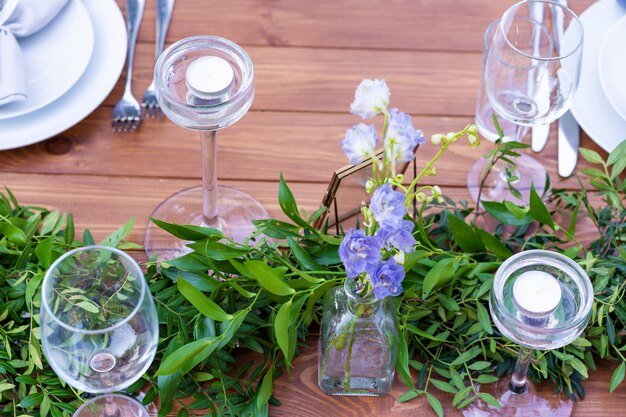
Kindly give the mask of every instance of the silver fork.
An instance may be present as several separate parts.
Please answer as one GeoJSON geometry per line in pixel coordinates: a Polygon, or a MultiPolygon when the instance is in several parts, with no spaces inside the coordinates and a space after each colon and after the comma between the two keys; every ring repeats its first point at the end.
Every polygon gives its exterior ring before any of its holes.
{"type": "Polygon", "coordinates": [[[135,46],[145,4],[145,0],[126,0],[126,7],[128,38],[127,67],[125,89],[122,98],[114,107],[112,118],[112,130],[115,132],[122,132],[135,131],[139,126],[142,120],[141,108],[138,102],[134,97],[131,90],[132,74],[135,46]]]}
{"type": "MultiPolygon", "coordinates": [[[[155,51],[156,58],[157,60],[163,50],[167,32],[171,19],[175,0],[157,0],[156,33],[156,38],[155,51]]],[[[152,82],[143,95],[141,106],[144,110],[146,115],[151,118],[155,118],[158,116],[162,115],[156,96],[156,91],[154,77],[152,82]]]]}

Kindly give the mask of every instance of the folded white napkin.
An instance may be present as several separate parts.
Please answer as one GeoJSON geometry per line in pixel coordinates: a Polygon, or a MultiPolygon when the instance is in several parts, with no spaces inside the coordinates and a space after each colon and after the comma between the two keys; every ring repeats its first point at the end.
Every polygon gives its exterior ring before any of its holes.
{"type": "Polygon", "coordinates": [[[17,39],[29,36],[43,28],[62,10],[69,0],[4,0],[0,14],[0,106],[18,100],[23,100],[27,98],[27,82],[24,58],[17,39]]]}

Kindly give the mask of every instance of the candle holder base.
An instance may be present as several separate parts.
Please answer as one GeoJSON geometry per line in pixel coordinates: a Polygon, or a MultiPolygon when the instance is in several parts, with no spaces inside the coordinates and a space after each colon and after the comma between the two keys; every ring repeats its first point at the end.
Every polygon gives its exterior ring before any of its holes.
{"type": "Polygon", "coordinates": [[[469,406],[462,410],[465,417],[571,417],[574,405],[574,401],[567,398],[562,395],[554,395],[551,391],[545,390],[538,391],[534,383],[528,382],[527,391],[523,394],[515,394],[509,390],[509,378],[504,378],[494,384],[484,385],[480,386],[480,391],[488,393],[494,396],[500,403],[500,408],[493,407],[481,400],[477,400],[469,406]]]}
{"type": "MultiPolygon", "coordinates": [[[[249,195],[233,188],[218,186],[218,207],[219,229],[228,237],[238,242],[242,242],[255,230],[252,221],[269,218],[269,213],[259,202],[249,195]]],[[[203,196],[202,187],[195,187],[183,190],[173,195],[161,203],[152,214],[153,218],[170,223],[185,225],[202,225],[202,200],[203,196]]],[[[188,242],[171,235],[154,224],[149,222],[145,233],[144,244],[147,255],[151,258],[156,254],[158,260],[167,260],[176,258],[192,251],[185,246],[188,242]]]]}

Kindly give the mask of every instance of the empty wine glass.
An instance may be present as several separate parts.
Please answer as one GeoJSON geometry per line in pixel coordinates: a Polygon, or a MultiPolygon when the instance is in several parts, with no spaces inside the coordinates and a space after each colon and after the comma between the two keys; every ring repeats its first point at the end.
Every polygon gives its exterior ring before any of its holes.
{"type": "Polygon", "coordinates": [[[128,255],[117,249],[100,246],[88,246],[68,252],[55,261],[47,272],[43,280],[40,317],[43,351],[52,368],[60,378],[76,389],[92,393],[107,393],[124,389],[139,379],[147,370],[156,354],[158,339],[158,320],[156,310],[148,287],[139,265],[128,255]]]}
{"type": "MultiPolygon", "coordinates": [[[[531,0],[518,3],[509,8],[502,17],[496,32],[483,68],[484,83],[489,101],[498,116],[517,125],[515,140],[520,141],[527,127],[546,125],[561,117],[571,106],[579,80],[583,35],[583,28],[577,16],[567,7],[550,1],[531,0]],[[566,30],[574,41],[563,45],[563,34],[566,30]]],[[[477,161],[468,174],[468,187],[474,201],[480,199],[495,201],[507,200],[523,204],[528,204],[531,184],[541,191],[546,183],[547,173],[542,164],[527,154],[522,154],[516,161],[517,169],[511,170],[504,164],[495,167],[489,177],[483,174],[487,161],[483,159],[477,161]],[[508,188],[507,178],[521,194],[521,198],[516,197],[508,188]]]]}
{"type": "MultiPolygon", "coordinates": [[[[247,194],[232,188],[217,186],[217,150],[216,131],[231,125],[245,115],[252,103],[254,95],[254,72],[250,57],[240,46],[226,39],[213,36],[197,36],[178,41],[161,54],[155,66],[154,76],[159,104],[164,114],[175,123],[185,128],[200,131],[203,178],[202,186],[183,190],[173,195],[159,205],[153,214],[153,218],[171,223],[211,227],[218,229],[231,239],[242,242],[254,229],[253,221],[269,217],[268,213],[259,202],[247,194]]],[[[146,231],[144,246],[149,257],[156,253],[161,260],[175,258],[189,251],[184,241],[173,236],[150,223],[146,231]]]]}
{"type": "Polygon", "coordinates": [[[532,357],[532,350],[546,350],[555,349],[568,345],[581,335],[589,321],[594,297],[592,284],[583,269],[572,260],[561,254],[545,250],[531,250],[513,255],[503,263],[495,274],[490,301],[490,310],[493,321],[503,336],[522,346],[510,381],[502,380],[490,388],[502,407],[496,408],[478,400],[463,411],[465,417],[514,416],[569,417],[573,409],[573,401],[559,396],[539,394],[526,377],[532,357]]]}
{"type": "Polygon", "coordinates": [[[150,414],[141,403],[134,399],[126,396],[114,394],[109,394],[101,396],[95,397],[87,401],[74,413],[73,417],[150,417],[150,414]]]}

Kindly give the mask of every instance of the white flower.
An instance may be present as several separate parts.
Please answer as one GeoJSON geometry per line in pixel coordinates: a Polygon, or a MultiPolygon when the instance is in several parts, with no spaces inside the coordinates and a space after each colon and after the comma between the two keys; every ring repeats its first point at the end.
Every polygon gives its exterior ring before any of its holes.
{"type": "Polygon", "coordinates": [[[361,123],[347,130],[345,138],[340,142],[340,146],[352,164],[359,164],[369,157],[375,157],[374,153],[377,141],[377,137],[376,130],[374,125],[368,125],[361,123]]]}
{"type": "Polygon", "coordinates": [[[357,88],[355,94],[355,98],[351,105],[350,112],[363,118],[371,118],[386,109],[390,98],[390,91],[385,81],[383,80],[372,80],[364,79],[357,88]]]}
{"type": "Polygon", "coordinates": [[[440,145],[441,143],[446,141],[446,136],[442,134],[433,134],[431,137],[431,143],[435,145],[440,145]]]}

